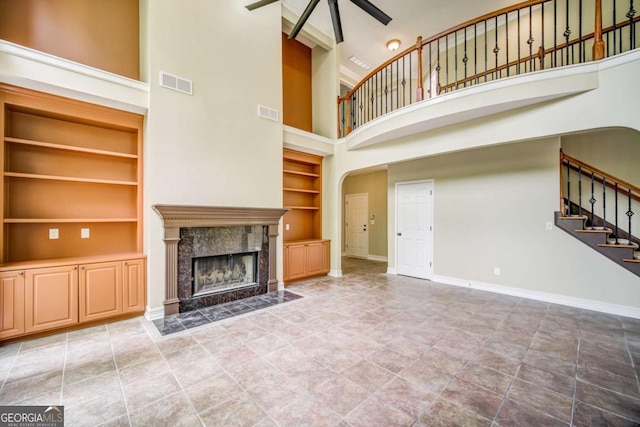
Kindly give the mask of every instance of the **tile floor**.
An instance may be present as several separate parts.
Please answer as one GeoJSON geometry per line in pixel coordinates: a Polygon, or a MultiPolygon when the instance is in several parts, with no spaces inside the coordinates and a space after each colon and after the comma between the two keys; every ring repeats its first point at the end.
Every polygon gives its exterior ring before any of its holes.
{"type": "Polygon", "coordinates": [[[348,261],[344,265],[344,278],[322,278],[293,285],[287,289],[303,298],[163,336],[152,322],[137,318],[82,330],[0,346],[0,404],[65,404],[66,426],[354,426],[630,426],[640,424],[640,320],[632,319],[384,274],[384,265],[348,261]]]}

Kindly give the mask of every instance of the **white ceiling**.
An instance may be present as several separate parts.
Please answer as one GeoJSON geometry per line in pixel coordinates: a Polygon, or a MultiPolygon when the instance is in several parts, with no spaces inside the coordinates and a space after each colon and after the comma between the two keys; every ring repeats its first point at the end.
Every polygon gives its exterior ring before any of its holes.
{"type": "MultiPolygon", "coordinates": [[[[386,49],[386,42],[392,39],[401,39],[400,52],[414,44],[418,36],[429,37],[463,22],[518,2],[511,0],[369,0],[393,19],[386,27],[348,0],[338,0],[344,40],[340,45],[341,73],[350,77],[357,82],[369,72],[350,62],[348,58],[353,55],[374,68],[395,55],[386,49]]],[[[327,0],[321,0],[307,22],[333,39],[333,30],[327,0]]],[[[305,10],[309,0],[282,0],[282,5],[298,16],[305,10]]]]}

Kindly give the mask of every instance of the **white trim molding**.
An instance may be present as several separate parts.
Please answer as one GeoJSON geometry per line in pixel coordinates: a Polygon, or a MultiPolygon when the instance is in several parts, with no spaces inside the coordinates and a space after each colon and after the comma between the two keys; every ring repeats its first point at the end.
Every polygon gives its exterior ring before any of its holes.
{"type": "Polygon", "coordinates": [[[640,308],[614,304],[587,299],[518,288],[495,284],[438,275],[434,275],[432,281],[444,284],[485,291],[540,301],[568,306],[638,319],[640,319],[640,308]]]}
{"type": "Polygon", "coordinates": [[[367,257],[368,260],[380,262],[388,262],[388,260],[387,256],[383,256],[377,255],[368,254],[367,257]]]}
{"type": "Polygon", "coordinates": [[[144,316],[148,321],[152,321],[158,319],[162,319],[164,316],[164,308],[163,306],[150,308],[152,307],[147,306],[145,311],[144,316]]]}
{"type": "Polygon", "coordinates": [[[340,269],[331,269],[328,274],[329,277],[332,277],[337,278],[342,277],[342,270],[340,269]]]}

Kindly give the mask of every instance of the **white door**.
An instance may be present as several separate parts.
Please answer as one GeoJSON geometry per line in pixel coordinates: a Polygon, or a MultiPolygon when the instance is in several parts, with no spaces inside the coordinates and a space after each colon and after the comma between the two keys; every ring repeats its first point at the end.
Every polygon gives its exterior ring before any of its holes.
{"type": "Polygon", "coordinates": [[[345,217],[346,219],[345,229],[346,233],[346,255],[356,257],[367,258],[368,254],[368,193],[362,194],[352,194],[346,195],[345,217]]]}
{"type": "Polygon", "coordinates": [[[427,279],[433,278],[433,196],[434,184],[433,180],[401,183],[396,183],[396,230],[397,270],[398,274],[427,279]]]}

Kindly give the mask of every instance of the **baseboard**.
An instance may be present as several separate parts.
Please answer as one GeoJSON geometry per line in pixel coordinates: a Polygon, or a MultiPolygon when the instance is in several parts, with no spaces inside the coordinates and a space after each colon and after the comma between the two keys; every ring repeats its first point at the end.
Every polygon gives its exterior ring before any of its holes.
{"type": "Polygon", "coordinates": [[[340,269],[333,269],[329,271],[328,276],[337,278],[342,277],[342,270],[340,269]]]}
{"type": "Polygon", "coordinates": [[[388,260],[386,256],[373,255],[369,254],[368,253],[367,258],[368,260],[382,262],[387,262],[388,260]]]}
{"type": "Polygon", "coordinates": [[[148,305],[144,314],[145,318],[150,321],[163,318],[164,316],[164,306],[152,308],[151,309],[148,305]]]}
{"type": "Polygon", "coordinates": [[[388,267],[387,270],[387,274],[397,275],[397,271],[395,267],[388,267]]]}
{"type": "Polygon", "coordinates": [[[500,285],[456,278],[452,277],[438,275],[434,275],[432,281],[450,285],[492,292],[507,295],[563,305],[578,308],[596,311],[611,314],[640,319],[640,308],[613,304],[592,300],[531,290],[516,288],[500,285]]]}

